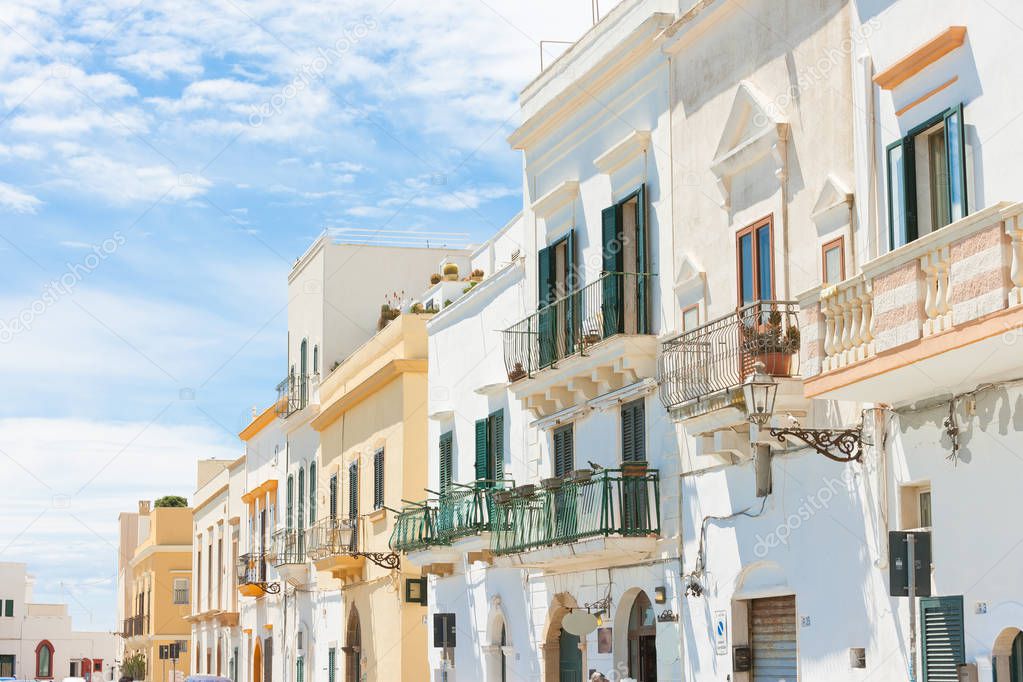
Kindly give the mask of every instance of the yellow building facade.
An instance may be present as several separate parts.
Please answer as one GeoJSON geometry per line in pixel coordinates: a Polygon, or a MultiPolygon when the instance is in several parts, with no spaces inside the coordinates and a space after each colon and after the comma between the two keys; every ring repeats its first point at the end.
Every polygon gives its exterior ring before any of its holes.
{"type": "Polygon", "coordinates": [[[320,435],[319,472],[328,496],[306,541],[322,588],[342,590],[342,679],[347,682],[421,679],[426,666],[427,629],[424,623],[426,606],[406,599],[407,582],[413,581],[413,593],[419,587],[420,571],[410,565],[395,566],[398,558],[388,547],[396,516],[388,510],[401,507],[401,500],[420,496],[427,481],[427,316],[403,315],[394,320],[323,379],[320,388],[320,413],[311,423],[320,435]]]}
{"type": "Polygon", "coordinates": [[[175,672],[182,681],[191,668],[189,645],[191,627],[187,619],[190,613],[192,597],[192,509],[188,507],[150,507],[149,501],[139,503],[139,542],[129,563],[132,575],[131,616],[124,622],[125,658],[141,652],[146,662],[146,682],[154,682],[173,679],[175,672]],[[160,659],[160,647],[180,644],[178,660],[174,661],[160,659]]]}

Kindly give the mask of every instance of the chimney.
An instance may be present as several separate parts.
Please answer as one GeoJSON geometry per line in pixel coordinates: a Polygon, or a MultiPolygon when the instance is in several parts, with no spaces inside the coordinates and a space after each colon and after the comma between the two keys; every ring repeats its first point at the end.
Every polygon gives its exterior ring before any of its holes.
{"type": "Polygon", "coordinates": [[[147,500],[140,500],[138,506],[139,510],[139,514],[145,516],[149,515],[151,510],[151,502],[147,500]]]}

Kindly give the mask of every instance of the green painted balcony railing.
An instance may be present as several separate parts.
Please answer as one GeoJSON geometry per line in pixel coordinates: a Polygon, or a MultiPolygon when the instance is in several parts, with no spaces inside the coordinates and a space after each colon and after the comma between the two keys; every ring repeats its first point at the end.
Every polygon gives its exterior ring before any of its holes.
{"type": "Polygon", "coordinates": [[[490,537],[492,551],[496,554],[515,553],[602,536],[647,536],[660,534],[659,503],[659,476],[657,471],[639,467],[630,471],[603,469],[588,476],[584,473],[538,490],[525,486],[495,496],[494,518],[490,537]]]}
{"type": "Polygon", "coordinates": [[[453,484],[453,489],[440,496],[417,505],[406,507],[400,512],[389,543],[392,550],[406,552],[420,550],[430,546],[447,545],[454,541],[490,530],[495,508],[493,494],[498,491],[509,489],[514,486],[514,481],[479,481],[470,485],[453,484]]]}
{"type": "Polygon", "coordinates": [[[437,507],[433,502],[429,501],[420,505],[404,507],[398,515],[389,542],[389,546],[392,551],[405,553],[424,549],[432,545],[439,544],[437,533],[437,507]]]}

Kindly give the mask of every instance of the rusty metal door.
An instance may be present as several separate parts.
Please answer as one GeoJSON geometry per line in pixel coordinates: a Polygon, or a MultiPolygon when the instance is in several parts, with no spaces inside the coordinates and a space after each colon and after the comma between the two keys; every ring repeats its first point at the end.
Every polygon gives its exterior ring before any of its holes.
{"type": "Polygon", "coordinates": [[[797,634],[795,600],[794,596],[779,597],[751,600],[750,605],[750,617],[753,669],[752,682],[794,682],[798,681],[797,668],[797,634]]]}

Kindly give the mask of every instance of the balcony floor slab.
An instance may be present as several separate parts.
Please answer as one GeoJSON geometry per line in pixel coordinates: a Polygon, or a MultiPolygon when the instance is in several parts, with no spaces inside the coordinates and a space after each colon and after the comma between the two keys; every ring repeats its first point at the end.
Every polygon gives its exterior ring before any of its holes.
{"type": "Polygon", "coordinates": [[[494,566],[505,568],[531,568],[540,569],[549,574],[578,571],[593,568],[628,565],[652,559],[658,554],[658,540],[657,536],[627,537],[608,536],[592,538],[572,543],[539,548],[519,553],[494,556],[494,566]]]}

